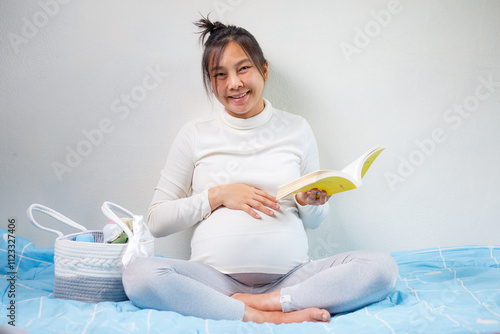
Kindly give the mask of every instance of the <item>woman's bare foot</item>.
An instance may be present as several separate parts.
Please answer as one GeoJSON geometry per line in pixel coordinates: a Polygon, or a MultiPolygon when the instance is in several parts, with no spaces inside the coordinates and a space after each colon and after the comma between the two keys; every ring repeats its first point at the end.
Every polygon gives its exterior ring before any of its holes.
{"type": "Polygon", "coordinates": [[[269,292],[271,293],[259,294],[237,293],[231,296],[233,298],[241,301],[245,303],[245,305],[250,306],[251,308],[263,311],[282,311],[280,300],[280,291],[269,292]]]}
{"type": "Polygon", "coordinates": [[[268,312],[255,309],[248,306],[245,309],[243,321],[251,321],[257,323],[263,323],[268,322],[277,324],[288,323],[315,322],[328,322],[330,319],[330,314],[327,310],[315,308],[310,308],[298,311],[291,312],[285,313],[278,311],[274,311],[268,312]]]}

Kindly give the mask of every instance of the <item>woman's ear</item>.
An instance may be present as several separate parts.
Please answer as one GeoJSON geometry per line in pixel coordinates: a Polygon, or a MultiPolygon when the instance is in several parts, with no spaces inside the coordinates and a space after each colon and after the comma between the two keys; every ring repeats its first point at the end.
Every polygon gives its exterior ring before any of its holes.
{"type": "Polygon", "coordinates": [[[266,61],[265,65],[263,67],[264,81],[268,81],[269,77],[268,66],[268,61],[266,61]]]}

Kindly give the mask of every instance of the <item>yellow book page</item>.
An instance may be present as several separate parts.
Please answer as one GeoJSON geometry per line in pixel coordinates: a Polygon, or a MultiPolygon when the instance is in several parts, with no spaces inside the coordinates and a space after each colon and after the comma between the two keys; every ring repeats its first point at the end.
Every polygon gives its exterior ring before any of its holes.
{"type": "Polygon", "coordinates": [[[369,168],[370,168],[372,164],[378,156],[383,150],[379,150],[370,156],[368,158],[364,163],[361,172],[361,177],[362,179],[369,168]]]}
{"type": "Polygon", "coordinates": [[[337,193],[358,188],[352,182],[342,177],[329,177],[317,181],[302,188],[292,193],[295,194],[301,192],[305,192],[311,189],[316,188],[321,191],[326,191],[328,196],[337,193]]]}

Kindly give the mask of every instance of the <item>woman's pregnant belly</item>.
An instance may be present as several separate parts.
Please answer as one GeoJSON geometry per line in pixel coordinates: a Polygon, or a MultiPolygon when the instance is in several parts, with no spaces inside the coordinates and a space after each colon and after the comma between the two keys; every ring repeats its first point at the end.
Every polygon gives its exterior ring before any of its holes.
{"type": "Polygon", "coordinates": [[[307,237],[303,225],[294,208],[284,208],[277,210],[273,216],[262,214],[260,219],[256,219],[242,211],[221,207],[216,210],[205,220],[199,223],[195,228],[191,243],[191,260],[204,263],[212,266],[225,274],[244,273],[256,273],[285,274],[298,265],[308,261],[308,248],[307,237]]]}

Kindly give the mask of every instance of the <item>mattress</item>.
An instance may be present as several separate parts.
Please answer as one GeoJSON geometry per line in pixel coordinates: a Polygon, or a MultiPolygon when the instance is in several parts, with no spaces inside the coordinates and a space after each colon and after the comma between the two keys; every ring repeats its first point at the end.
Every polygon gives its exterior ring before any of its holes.
{"type": "Polygon", "coordinates": [[[301,333],[500,333],[500,246],[477,246],[443,247],[395,252],[391,253],[399,266],[400,274],[394,290],[386,299],[352,312],[333,315],[329,323],[272,324],[245,323],[240,321],[217,321],[184,316],[173,312],[137,308],[130,301],[116,302],[86,303],[70,300],[58,300],[53,298],[54,271],[53,259],[54,249],[37,249],[30,241],[16,236],[15,247],[10,246],[11,254],[15,251],[15,262],[9,261],[8,231],[0,227],[2,237],[0,241],[0,286],[2,309],[0,316],[0,333],[9,333],[13,330],[35,334],[40,333],[87,333],[92,334],[107,333],[200,333],[221,334],[278,333],[282,334],[301,333]]]}

